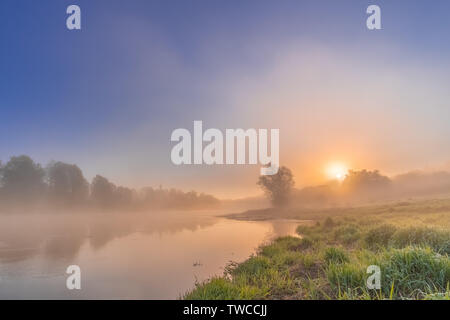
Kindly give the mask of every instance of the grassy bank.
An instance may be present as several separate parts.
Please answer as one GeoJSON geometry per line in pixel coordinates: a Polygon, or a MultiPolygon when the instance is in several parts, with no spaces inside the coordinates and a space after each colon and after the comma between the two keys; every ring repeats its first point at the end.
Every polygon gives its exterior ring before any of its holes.
{"type": "Polygon", "coordinates": [[[255,255],[241,263],[231,263],[226,267],[224,275],[196,285],[193,290],[185,294],[184,299],[450,299],[450,210],[444,210],[445,206],[450,205],[450,200],[439,200],[438,205],[431,200],[427,203],[405,203],[391,204],[388,208],[384,206],[364,207],[362,212],[352,209],[342,213],[342,209],[335,215],[322,216],[312,225],[298,227],[297,232],[301,237],[283,237],[260,247],[255,255]],[[381,270],[381,290],[369,290],[366,286],[368,265],[378,265],[381,270]]]}

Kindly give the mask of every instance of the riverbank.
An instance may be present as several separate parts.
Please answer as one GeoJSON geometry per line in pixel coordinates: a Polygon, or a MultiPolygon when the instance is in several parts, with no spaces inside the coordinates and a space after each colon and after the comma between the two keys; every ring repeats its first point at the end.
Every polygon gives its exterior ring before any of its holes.
{"type": "MultiPolygon", "coordinates": [[[[282,210],[277,217],[295,219],[313,219],[314,223],[299,226],[296,231],[301,237],[283,237],[259,248],[256,254],[241,263],[231,263],[227,265],[223,276],[212,278],[206,282],[198,283],[194,289],[184,295],[184,299],[450,299],[450,199],[437,199],[412,202],[402,202],[353,208],[320,209],[316,211],[282,210]],[[371,265],[379,266],[381,270],[381,286],[379,290],[368,289],[366,283],[368,276],[366,268],[371,265]]],[[[261,220],[268,219],[275,213],[275,209],[266,209],[227,216],[232,219],[251,220],[261,220]]]]}

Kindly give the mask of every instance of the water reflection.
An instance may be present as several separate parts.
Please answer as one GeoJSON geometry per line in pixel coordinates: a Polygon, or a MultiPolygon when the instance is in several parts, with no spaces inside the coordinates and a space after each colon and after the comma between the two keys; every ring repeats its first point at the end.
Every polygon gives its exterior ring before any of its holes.
{"type": "Polygon", "coordinates": [[[193,231],[213,224],[215,219],[213,215],[182,213],[155,212],[150,214],[137,213],[111,214],[62,214],[0,215],[0,262],[16,261],[29,258],[39,252],[43,252],[49,259],[69,259],[75,256],[86,241],[94,249],[100,249],[113,239],[124,237],[136,232],[151,234],[155,233],[162,234],[166,233],[170,234],[186,230],[193,231]]]}
{"type": "Polygon", "coordinates": [[[94,299],[125,298],[152,299],[175,298],[193,286],[195,281],[201,281],[215,274],[221,274],[228,260],[241,261],[245,259],[262,243],[276,236],[294,234],[296,222],[282,220],[257,222],[235,221],[217,217],[210,213],[178,213],[156,212],[145,214],[128,213],[118,214],[51,214],[5,215],[0,216],[0,298],[81,298],[94,299]],[[82,268],[83,280],[82,291],[70,291],[65,288],[66,269],[69,264],[77,264],[82,268]]]}

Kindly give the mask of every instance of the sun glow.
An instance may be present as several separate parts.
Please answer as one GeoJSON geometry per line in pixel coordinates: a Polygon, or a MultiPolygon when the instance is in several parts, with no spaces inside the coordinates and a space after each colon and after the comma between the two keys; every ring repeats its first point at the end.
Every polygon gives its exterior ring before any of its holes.
{"type": "Polygon", "coordinates": [[[329,179],[343,181],[347,175],[348,169],[344,164],[338,163],[334,163],[327,166],[326,170],[326,174],[329,179]]]}

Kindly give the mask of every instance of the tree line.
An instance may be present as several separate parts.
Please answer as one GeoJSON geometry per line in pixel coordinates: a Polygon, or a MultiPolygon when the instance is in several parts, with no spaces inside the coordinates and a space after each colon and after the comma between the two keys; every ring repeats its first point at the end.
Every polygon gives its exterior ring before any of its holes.
{"type": "Polygon", "coordinates": [[[324,205],[343,200],[345,201],[356,200],[369,200],[382,199],[394,195],[405,194],[404,188],[400,188],[397,184],[388,177],[383,175],[377,170],[349,170],[342,182],[332,181],[320,186],[307,187],[300,189],[294,189],[295,182],[293,174],[289,168],[282,166],[279,170],[277,174],[269,176],[260,176],[257,183],[262,189],[274,207],[283,207],[289,205],[304,205],[317,204],[324,205]]]}
{"type": "Polygon", "coordinates": [[[38,205],[45,205],[62,208],[81,207],[88,207],[106,209],[145,209],[149,208],[166,209],[189,209],[210,208],[218,205],[219,201],[213,196],[193,191],[185,192],[175,189],[168,189],[147,187],[138,190],[122,186],[117,186],[101,175],[96,175],[89,184],[81,169],[76,164],[70,164],[59,161],[53,161],[44,167],[26,155],[12,156],[6,164],[0,163],[0,208],[17,207],[26,207],[38,205]]]}

